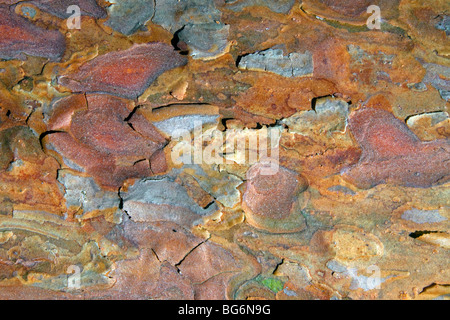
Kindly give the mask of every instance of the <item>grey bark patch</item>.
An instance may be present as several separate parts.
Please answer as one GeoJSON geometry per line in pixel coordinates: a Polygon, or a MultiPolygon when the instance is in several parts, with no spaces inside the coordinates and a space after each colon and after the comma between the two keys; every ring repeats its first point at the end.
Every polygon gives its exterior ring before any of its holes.
{"type": "Polygon", "coordinates": [[[229,26],[224,24],[220,21],[222,14],[217,8],[214,1],[196,0],[156,0],[155,14],[152,19],[153,23],[161,25],[165,29],[173,33],[179,31],[178,36],[180,40],[184,42],[189,46],[191,56],[196,59],[212,59],[226,52],[229,44],[228,40],[229,26]]]}
{"type": "Polygon", "coordinates": [[[407,84],[407,86],[410,90],[418,92],[422,92],[427,91],[427,86],[422,82],[418,83],[415,83],[407,84]]]}
{"type": "Polygon", "coordinates": [[[32,19],[34,18],[37,12],[36,11],[34,8],[26,6],[22,6],[21,9],[22,14],[26,17],[30,17],[32,19]]]}
{"type": "Polygon", "coordinates": [[[102,190],[95,182],[93,178],[89,177],[84,177],[75,175],[66,170],[58,170],[58,181],[65,186],[65,190],[64,198],[65,198],[67,207],[79,207],[86,213],[97,210],[102,210],[115,207],[119,209],[120,199],[116,192],[102,190]]]}
{"type": "Polygon", "coordinates": [[[450,97],[450,80],[446,80],[450,78],[450,68],[445,66],[436,64],[429,63],[425,63],[422,65],[426,68],[427,72],[422,82],[426,83],[430,83],[434,88],[438,90],[440,94],[442,99],[449,101],[450,97]]]}
{"type": "Polygon", "coordinates": [[[114,0],[112,5],[108,8],[109,18],[104,24],[108,26],[114,30],[126,35],[131,35],[140,29],[147,21],[151,19],[155,11],[154,4],[154,0],[136,0],[130,1],[114,0]]]}
{"type": "Polygon", "coordinates": [[[440,21],[435,25],[436,29],[445,31],[447,37],[448,36],[450,35],[450,16],[445,15],[440,17],[440,21]]]}
{"type": "Polygon", "coordinates": [[[125,192],[121,193],[123,200],[123,208],[130,216],[132,220],[149,222],[158,221],[172,221],[181,225],[190,225],[194,224],[204,216],[214,213],[218,209],[216,204],[214,203],[205,209],[199,206],[194,200],[189,197],[185,188],[174,181],[169,177],[164,177],[158,180],[153,180],[143,179],[138,181],[125,192]]]}
{"type": "Polygon", "coordinates": [[[396,55],[395,54],[391,55],[387,54],[383,52],[379,51],[375,53],[370,53],[362,49],[356,45],[351,44],[347,46],[347,50],[351,56],[352,60],[360,65],[366,61],[374,61],[379,64],[386,65],[391,65],[396,55]]]}
{"type": "Polygon", "coordinates": [[[185,42],[189,47],[191,52],[190,53],[193,58],[200,59],[204,59],[213,58],[225,52],[228,46],[229,25],[227,25],[220,23],[210,22],[212,23],[192,24],[187,24],[179,34],[179,39],[185,42]]]}
{"type": "Polygon", "coordinates": [[[338,192],[343,193],[349,195],[355,195],[356,193],[350,189],[344,186],[338,185],[337,185],[329,188],[327,189],[330,191],[338,192]]]}
{"type": "Polygon", "coordinates": [[[193,131],[196,125],[201,125],[214,124],[217,122],[219,115],[185,115],[183,116],[179,116],[153,123],[155,127],[162,131],[170,136],[176,136],[183,133],[193,131]]]}
{"type": "Polygon", "coordinates": [[[298,112],[290,117],[282,120],[282,123],[286,124],[290,131],[303,134],[317,134],[323,132],[343,131],[346,127],[349,110],[348,103],[342,100],[334,98],[327,97],[317,100],[314,110],[298,112]]]}
{"type": "Polygon", "coordinates": [[[220,21],[221,13],[216,7],[214,1],[204,0],[155,0],[156,2],[155,13],[152,22],[159,25],[173,33],[188,24],[200,24],[209,23],[217,21],[220,21]]]}
{"type": "Polygon", "coordinates": [[[445,217],[441,216],[438,210],[420,210],[416,208],[411,208],[413,209],[407,210],[403,213],[401,217],[402,219],[412,221],[419,224],[428,223],[438,223],[447,220],[445,217]]]}
{"type": "Polygon", "coordinates": [[[332,270],[333,272],[344,273],[347,271],[347,267],[343,265],[337,261],[333,259],[329,261],[328,261],[326,265],[328,269],[332,270]]]}
{"type": "Polygon", "coordinates": [[[238,67],[245,70],[266,71],[275,73],[285,77],[296,77],[309,75],[313,73],[313,60],[312,55],[308,50],[303,53],[294,52],[284,56],[282,49],[272,49],[274,48],[243,56],[239,62],[238,67]]]}

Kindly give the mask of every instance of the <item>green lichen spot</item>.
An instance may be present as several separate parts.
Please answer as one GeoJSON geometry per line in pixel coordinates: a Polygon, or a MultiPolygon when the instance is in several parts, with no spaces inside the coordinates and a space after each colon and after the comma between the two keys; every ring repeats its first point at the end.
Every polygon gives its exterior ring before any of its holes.
{"type": "Polygon", "coordinates": [[[275,278],[259,276],[255,279],[257,281],[275,293],[279,292],[279,291],[283,290],[284,284],[284,282],[279,279],[275,278]]]}

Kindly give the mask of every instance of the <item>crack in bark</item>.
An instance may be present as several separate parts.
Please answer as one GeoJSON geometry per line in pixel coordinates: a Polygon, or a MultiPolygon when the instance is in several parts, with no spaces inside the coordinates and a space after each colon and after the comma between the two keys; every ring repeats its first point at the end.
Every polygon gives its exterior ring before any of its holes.
{"type": "Polygon", "coordinates": [[[180,268],[178,268],[185,259],[195,250],[203,244],[207,242],[211,237],[210,235],[208,238],[202,241],[196,245],[190,250],[186,253],[186,254],[179,262],[174,265],[177,269],[177,270],[180,268]]]}

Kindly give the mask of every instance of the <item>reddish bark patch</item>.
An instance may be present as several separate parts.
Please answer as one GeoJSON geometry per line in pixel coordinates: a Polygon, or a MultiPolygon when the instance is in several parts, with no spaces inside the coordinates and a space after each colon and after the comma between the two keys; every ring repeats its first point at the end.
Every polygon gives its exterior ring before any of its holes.
{"type": "Polygon", "coordinates": [[[53,30],[46,30],[34,25],[26,19],[17,15],[4,6],[0,6],[0,58],[7,59],[16,59],[25,60],[27,55],[43,57],[53,60],[59,60],[65,51],[65,41],[63,36],[59,31],[53,30]]]}
{"type": "MultiPolygon", "coordinates": [[[[73,95],[58,101],[55,105],[53,115],[48,126],[49,130],[62,131],[49,135],[48,139],[51,145],[65,157],[84,169],[87,173],[92,175],[101,185],[111,187],[119,187],[125,179],[142,177],[151,175],[155,170],[153,164],[151,171],[149,159],[164,147],[166,141],[156,130],[150,122],[145,122],[145,118],[137,113],[133,114],[133,118],[140,123],[139,129],[134,128],[125,120],[130,113],[131,108],[125,100],[107,95],[87,95],[85,100],[83,95],[73,95]]],[[[158,159],[159,166],[165,167],[165,161],[158,159]]]]}
{"type": "Polygon", "coordinates": [[[285,168],[280,167],[276,173],[271,175],[265,175],[261,173],[262,165],[256,165],[247,173],[248,179],[246,186],[246,191],[243,199],[246,205],[252,210],[253,214],[265,216],[275,219],[285,218],[289,215],[297,194],[299,181],[306,186],[308,184],[298,174],[285,168]]]}
{"type": "Polygon", "coordinates": [[[129,49],[122,51],[108,53],[97,57],[81,66],[76,72],[62,76],[58,79],[60,84],[69,88],[74,92],[103,92],[108,93],[126,98],[133,99],[141,95],[150,84],[161,74],[166,71],[187,64],[187,59],[175,52],[171,46],[161,43],[150,43],[146,44],[137,44],[129,49]]]}
{"type": "Polygon", "coordinates": [[[254,227],[275,233],[295,232],[305,228],[305,223],[301,211],[306,203],[307,199],[303,193],[308,187],[308,182],[302,176],[295,172],[280,166],[277,168],[271,166],[264,162],[260,162],[251,167],[247,173],[247,180],[245,186],[245,191],[242,205],[246,215],[246,221],[254,227]]]}
{"type": "Polygon", "coordinates": [[[360,188],[367,189],[383,183],[413,187],[429,187],[447,182],[450,174],[449,162],[450,158],[450,145],[448,140],[439,140],[427,142],[423,142],[401,121],[385,110],[370,108],[357,110],[350,118],[349,125],[351,132],[362,149],[362,155],[357,165],[344,169],[343,176],[360,188]]]}
{"type": "Polygon", "coordinates": [[[72,5],[77,5],[80,9],[80,14],[90,16],[97,18],[105,18],[107,14],[105,10],[97,4],[95,0],[83,0],[75,2],[71,0],[35,0],[30,2],[35,5],[39,8],[61,18],[67,18],[72,15],[71,11],[67,12],[68,7],[72,5]]]}

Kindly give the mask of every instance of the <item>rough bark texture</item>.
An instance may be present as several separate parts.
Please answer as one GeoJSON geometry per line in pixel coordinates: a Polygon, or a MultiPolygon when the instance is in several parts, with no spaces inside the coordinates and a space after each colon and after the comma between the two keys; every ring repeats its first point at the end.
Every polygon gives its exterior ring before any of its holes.
{"type": "Polygon", "coordinates": [[[448,0],[418,1],[244,0],[225,1],[195,0],[77,1],[81,13],[79,30],[67,8],[72,1],[0,1],[0,299],[434,299],[449,298],[450,202],[450,122],[448,115],[450,84],[448,0]],[[369,29],[370,4],[380,7],[381,29],[369,29]]]}

